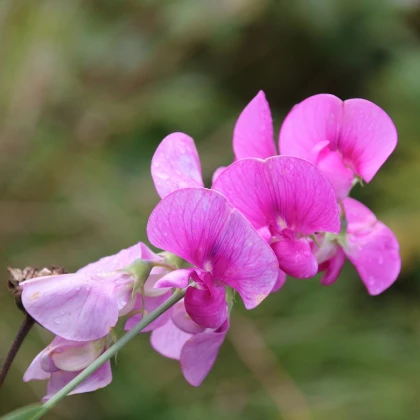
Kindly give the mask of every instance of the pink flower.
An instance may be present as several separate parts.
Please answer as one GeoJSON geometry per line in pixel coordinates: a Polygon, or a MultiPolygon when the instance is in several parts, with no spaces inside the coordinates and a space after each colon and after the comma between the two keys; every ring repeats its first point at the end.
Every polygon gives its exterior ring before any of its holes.
{"type": "MultiPolygon", "coordinates": [[[[329,177],[335,188],[337,199],[341,200],[347,196],[353,184],[355,175],[361,178],[369,183],[374,176],[395,148],[397,143],[397,131],[391,119],[380,107],[364,99],[351,99],[343,101],[333,95],[325,94],[319,94],[306,99],[293,108],[284,121],[280,131],[279,141],[281,153],[302,158],[314,163],[329,177]]],[[[260,91],[258,100],[254,99],[255,104],[251,105],[253,114],[269,112],[264,96],[260,91]]]]}
{"type": "MultiPolygon", "coordinates": [[[[131,247],[123,250],[115,255],[103,258],[84,267],[74,274],[69,274],[36,278],[22,283],[22,302],[28,313],[41,325],[55,334],[68,340],[84,341],[95,340],[106,336],[117,323],[119,316],[125,315],[135,307],[137,297],[132,295],[136,278],[131,272],[124,270],[134,262],[140,259],[148,261],[159,261],[163,259],[155,254],[143,243],[139,243],[131,247]]],[[[168,290],[154,290],[153,287],[158,278],[166,274],[168,270],[157,267],[152,270],[150,277],[145,285],[145,295],[152,300],[159,294],[168,296],[168,290]]]]}
{"type": "Polygon", "coordinates": [[[180,257],[190,263],[194,267],[174,271],[165,276],[156,283],[155,287],[176,287],[183,288],[188,286],[190,277],[195,283],[195,287],[188,287],[185,298],[185,305],[188,315],[198,324],[207,328],[217,329],[227,320],[227,307],[225,295],[225,286],[229,286],[239,293],[247,309],[255,308],[270,292],[276,282],[278,274],[278,264],[274,253],[241,213],[234,209],[221,194],[215,191],[199,188],[187,188],[173,192],[160,202],[150,216],[147,228],[147,233],[151,243],[180,257]]]}
{"type": "Polygon", "coordinates": [[[280,269],[289,275],[300,278],[310,278],[318,272],[318,266],[316,259],[311,250],[311,241],[309,237],[317,232],[327,232],[338,233],[340,228],[339,212],[333,188],[328,179],[313,164],[298,158],[282,156],[275,156],[265,160],[257,159],[243,159],[236,162],[225,169],[217,179],[213,187],[224,195],[234,207],[241,211],[250,222],[271,245],[278,259],[280,269]]]}
{"type": "Polygon", "coordinates": [[[368,291],[372,295],[380,294],[392,285],[399,275],[401,263],[398,240],[389,228],[377,219],[371,211],[361,203],[351,198],[343,199],[343,204],[348,225],[344,242],[338,242],[337,238],[326,236],[319,238],[320,246],[313,245],[315,254],[320,264],[320,271],[325,271],[320,283],[329,285],[336,281],[342,269],[346,256],[353,263],[368,291]]]}
{"type": "MultiPolygon", "coordinates": [[[[24,375],[24,381],[27,382],[33,380],[48,380],[47,395],[43,398],[43,402],[47,400],[66,385],[102,354],[105,349],[105,339],[92,341],[80,342],[66,340],[60,337],[56,337],[49,346],[37,355],[27,370],[24,375]]],[[[111,366],[109,361],[108,361],[69,394],[74,394],[94,391],[106,386],[111,382],[112,378],[111,366]]]]}
{"type": "Polygon", "coordinates": [[[185,310],[184,301],[176,303],[170,319],[161,327],[153,331],[151,335],[151,344],[154,349],[164,356],[170,358],[180,361],[182,371],[185,378],[192,386],[199,386],[205,378],[211,369],[216,359],[219,349],[223,342],[229,326],[229,322],[227,317],[221,326],[215,329],[204,328],[190,319],[185,310]]]}

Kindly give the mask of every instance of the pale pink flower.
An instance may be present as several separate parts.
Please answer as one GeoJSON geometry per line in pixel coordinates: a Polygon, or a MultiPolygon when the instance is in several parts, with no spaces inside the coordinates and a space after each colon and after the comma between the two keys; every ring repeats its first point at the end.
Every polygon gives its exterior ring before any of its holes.
{"type": "MultiPolygon", "coordinates": [[[[33,380],[48,380],[47,394],[43,399],[44,402],[59,391],[101,355],[105,349],[106,345],[106,338],[93,341],[78,342],[66,340],[60,337],[55,337],[51,344],[37,355],[25,373],[23,378],[25,382],[33,380]]],[[[108,385],[112,379],[112,375],[110,361],[108,361],[97,370],[68,395],[94,391],[108,385]]]]}

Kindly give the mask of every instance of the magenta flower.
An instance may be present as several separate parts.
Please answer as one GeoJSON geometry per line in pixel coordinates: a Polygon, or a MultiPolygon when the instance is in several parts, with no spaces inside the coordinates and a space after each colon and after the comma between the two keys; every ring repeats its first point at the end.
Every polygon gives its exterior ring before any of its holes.
{"type": "MultiPolygon", "coordinates": [[[[136,278],[132,273],[124,270],[136,260],[159,261],[163,259],[155,254],[143,243],[139,243],[112,256],[106,257],[84,267],[74,274],[69,274],[35,278],[21,283],[22,290],[22,301],[26,310],[38,323],[55,334],[68,340],[85,341],[98,339],[106,336],[116,324],[119,317],[128,314],[135,306],[137,297],[133,295],[133,289],[136,278]]],[[[145,288],[145,296],[150,295],[147,299],[155,299],[157,294],[167,295],[168,290],[154,290],[153,286],[157,279],[169,271],[156,266],[151,273],[150,282],[146,281],[145,288]]]]}
{"type": "MultiPolygon", "coordinates": [[[[287,116],[280,130],[279,142],[281,153],[302,158],[314,163],[326,174],[333,184],[339,200],[345,198],[353,185],[355,176],[362,178],[365,182],[370,182],[374,176],[395,148],[397,143],[397,131],[391,119],[380,107],[364,99],[351,99],[343,101],[333,95],[325,94],[319,94],[306,99],[294,107],[287,116]]],[[[253,104],[253,112],[267,112],[262,94],[257,104],[253,104]]]]}
{"type": "Polygon", "coordinates": [[[320,264],[319,269],[324,272],[321,283],[328,286],[337,280],[342,268],[346,257],[353,263],[368,291],[372,295],[380,294],[392,285],[400,274],[401,262],[398,240],[390,229],[376,218],[374,214],[363,204],[351,198],[342,201],[345,211],[345,215],[348,225],[345,240],[340,243],[337,238],[326,236],[319,238],[320,246],[313,244],[315,254],[320,264]]]}
{"type": "MultiPolygon", "coordinates": [[[[49,346],[37,355],[25,373],[23,378],[25,382],[33,380],[48,380],[47,395],[43,398],[43,402],[47,400],[66,385],[102,354],[105,349],[105,339],[91,341],[79,342],[66,340],[60,337],[56,337],[49,346]]],[[[107,386],[112,380],[112,375],[110,361],[108,361],[103,365],[88,378],[70,393],[71,394],[90,392],[107,386]]]]}
{"type": "Polygon", "coordinates": [[[255,159],[242,159],[229,166],[219,175],[213,187],[224,195],[234,207],[241,211],[251,223],[269,243],[277,256],[280,268],[285,273],[298,278],[308,278],[316,274],[318,270],[318,263],[311,250],[311,241],[309,237],[317,232],[327,232],[338,233],[340,228],[339,212],[333,188],[329,181],[315,165],[298,158],[282,156],[276,156],[265,160],[255,159]]]}
{"type": "Polygon", "coordinates": [[[150,242],[155,246],[177,255],[191,264],[192,268],[173,271],[158,281],[155,287],[187,287],[191,278],[195,283],[195,287],[188,287],[185,298],[185,305],[188,315],[198,324],[207,328],[217,329],[227,320],[227,307],[225,293],[225,286],[229,286],[239,293],[247,309],[255,308],[270,292],[276,282],[278,274],[278,264],[274,253],[241,213],[232,207],[222,195],[215,191],[199,188],[188,188],[176,191],[164,198],[153,211],[148,222],[147,231],[150,242]]]}
{"type": "Polygon", "coordinates": [[[190,319],[185,310],[184,302],[182,301],[177,303],[173,309],[170,319],[161,327],[153,331],[151,335],[151,344],[154,349],[164,356],[172,359],[179,360],[184,377],[192,386],[199,386],[205,378],[211,369],[216,359],[219,349],[223,342],[229,326],[229,320],[226,318],[222,325],[216,329],[204,328],[190,319]]]}

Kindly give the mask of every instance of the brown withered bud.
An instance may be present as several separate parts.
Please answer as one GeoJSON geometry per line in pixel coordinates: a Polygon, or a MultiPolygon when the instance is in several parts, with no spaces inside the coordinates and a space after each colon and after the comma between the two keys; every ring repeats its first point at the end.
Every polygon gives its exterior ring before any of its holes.
{"type": "Polygon", "coordinates": [[[19,284],[23,281],[39,277],[65,274],[68,272],[63,268],[55,266],[51,266],[47,268],[39,269],[31,267],[27,267],[23,269],[13,268],[7,267],[10,275],[8,282],[8,288],[11,292],[15,299],[16,304],[20,310],[26,313],[21,300],[22,289],[19,284]]]}

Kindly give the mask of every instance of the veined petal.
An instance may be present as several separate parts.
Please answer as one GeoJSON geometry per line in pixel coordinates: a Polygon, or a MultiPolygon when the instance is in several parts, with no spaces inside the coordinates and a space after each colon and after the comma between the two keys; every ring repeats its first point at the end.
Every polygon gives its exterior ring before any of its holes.
{"type": "Polygon", "coordinates": [[[232,205],[243,213],[255,228],[259,229],[268,226],[278,232],[285,228],[307,235],[320,231],[338,233],[340,228],[339,214],[334,191],[330,182],[322,172],[314,165],[305,160],[288,156],[275,156],[264,161],[257,159],[243,159],[232,164],[219,176],[213,188],[219,191],[229,200],[232,205]]]}
{"type": "Polygon", "coordinates": [[[214,183],[219,176],[224,170],[227,167],[223,166],[218,168],[217,168],[213,174],[212,177],[212,184],[214,183]]]}
{"type": "Polygon", "coordinates": [[[104,257],[93,263],[91,263],[78,270],[78,273],[89,273],[94,274],[112,272],[126,267],[139,258],[155,261],[163,259],[154,253],[143,243],[140,242],[126,249],[121,250],[115,255],[104,257]]]}
{"type": "Polygon", "coordinates": [[[157,281],[154,288],[185,288],[188,286],[190,277],[195,271],[195,269],[191,268],[189,269],[181,269],[175,270],[167,274],[157,281]]]}
{"type": "Polygon", "coordinates": [[[202,180],[200,160],[193,139],[186,134],[177,132],[171,134],[164,138],[158,147],[152,159],[151,171],[156,190],[161,198],[165,197],[169,194],[179,189],[190,187],[203,187],[204,185],[202,180]]]}
{"type": "Polygon", "coordinates": [[[345,250],[346,255],[356,268],[369,293],[375,295],[382,293],[394,283],[400,273],[401,263],[398,240],[390,229],[380,221],[374,221],[372,218],[373,213],[360,203],[353,199],[347,199],[343,201],[345,207],[348,224],[347,247],[345,250]],[[365,217],[365,223],[361,222],[363,217],[365,217]]]}
{"type": "Polygon", "coordinates": [[[221,281],[236,289],[241,296],[246,307],[250,309],[258,305],[271,291],[277,279],[278,265],[276,258],[270,247],[248,222],[243,215],[233,208],[222,195],[215,191],[204,189],[184,189],[173,193],[160,202],[150,216],[147,228],[148,237],[152,244],[160,248],[170,251],[198,267],[205,273],[209,273],[217,281],[221,281]]]}
{"type": "Polygon", "coordinates": [[[182,348],[187,341],[192,335],[181,330],[169,319],[163,326],[159,328],[152,331],[151,338],[151,344],[154,349],[158,352],[164,356],[172,359],[179,360],[181,355],[182,348]]]}
{"type": "Polygon", "coordinates": [[[200,325],[193,321],[186,311],[185,305],[185,301],[183,300],[174,305],[171,317],[173,323],[181,330],[187,333],[191,334],[195,334],[203,332],[207,328],[200,325]]]}
{"type": "Polygon", "coordinates": [[[118,321],[118,304],[114,294],[114,279],[82,273],[56,276],[41,277],[22,282],[22,303],[29,314],[44,327],[55,334],[68,340],[81,341],[94,340],[106,336],[118,321]]]}
{"type": "Polygon", "coordinates": [[[186,311],[193,321],[199,325],[208,328],[217,328],[227,319],[228,311],[226,300],[225,290],[223,286],[219,287],[210,286],[202,289],[198,289],[194,287],[187,287],[185,298],[185,307],[186,311]]]}
{"type": "Polygon", "coordinates": [[[183,374],[186,380],[193,386],[199,386],[208,374],[215,362],[217,355],[226,335],[229,325],[228,319],[217,331],[207,331],[193,336],[186,342],[181,351],[180,362],[183,374]]]}
{"type": "Polygon", "coordinates": [[[280,269],[289,275],[298,278],[309,278],[314,276],[318,270],[318,264],[316,258],[313,254],[308,240],[305,238],[296,239],[292,236],[284,235],[279,241],[272,244],[272,247],[278,259],[280,269]]]}
{"type": "Polygon", "coordinates": [[[237,160],[240,159],[252,157],[264,159],[271,156],[277,155],[277,153],[274,141],[273,124],[270,108],[263,91],[260,91],[245,108],[240,115],[235,126],[233,138],[233,149],[237,160]]]}
{"type": "MultiPolygon", "coordinates": [[[[91,392],[104,387],[110,384],[112,380],[111,366],[110,361],[108,361],[99,368],[76,388],[68,394],[70,395],[88,392],[91,392]]],[[[43,399],[44,402],[49,399],[66,385],[77,376],[81,372],[74,372],[58,371],[51,374],[50,382],[48,383],[47,394],[43,399]]]]}
{"type": "Polygon", "coordinates": [[[279,270],[278,277],[276,282],[271,292],[272,293],[274,293],[280,290],[284,285],[286,281],[287,275],[286,277],[286,273],[281,270],[279,270]]]}

